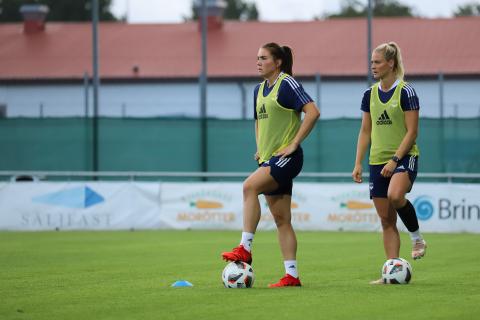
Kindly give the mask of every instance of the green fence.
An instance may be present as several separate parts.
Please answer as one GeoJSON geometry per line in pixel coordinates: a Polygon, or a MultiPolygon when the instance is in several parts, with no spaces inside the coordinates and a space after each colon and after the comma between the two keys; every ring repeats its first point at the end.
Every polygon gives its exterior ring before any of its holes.
{"type": "MultiPolygon", "coordinates": [[[[98,122],[98,171],[201,171],[202,166],[201,151],[201,123],[199,119],[127,118],[100,118],[98,122]]],[[[75,171],[92,171],[92,120],[81,118],[8,118],[0,120],[0,170],[75,171]]],[[[451,172],[474,173],[480,172],[480,119],[421,119],[418,143],[421,152],[420,159],[420,172],[451,172]]],[[[357,137],[360,124],[360,119],[338,119],[334,120],[321,120],[303,145],[305,154],[304,172],[351,172],[354,161],[357,137]]],[[[248,172],[255,168],[253,156],[255,150],[253,121],[209,119],[207,123],[208,131],[207,155],[208,171],[237,172],[248,172]]]]}

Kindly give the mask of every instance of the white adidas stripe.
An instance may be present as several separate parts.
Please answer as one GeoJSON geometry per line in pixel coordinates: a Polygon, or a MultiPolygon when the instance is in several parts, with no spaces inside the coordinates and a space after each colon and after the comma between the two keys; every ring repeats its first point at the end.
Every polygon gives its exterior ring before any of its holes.
{"type": "Polygon", "coordinates": [[[300,87],[299,83],[292,77],[291,76],[287,76],[286,78],[285,76],[285,80],[289,82],[294,89],[300,87]]]}
{"type": "Polygon", "coordinates": [[[298,83],[295,79],[289,76],[288,76],[283,80],[287,80],[286,81],[298,96],[300,100],[303,104],[306,104],[310,102],[310,100],[298,83]]]}
{"type": "Polygon", "coordinates": [[[415,163],[415,156],[410,156],[409,163],[409,169],[412,171],[414,171],[415,163]]]}
{"type": "Polygon", "coordinates": [[[287,158],[284,158],[282,159],[278,162],[275,164],[279,167],[281,167],[284,162],[285,162],[287,158]]]}
{"type": "Polygon", "coordinates": [[[415,98],[414,100],[415,93],[413,89],[413,88],[408,85],[405,86],[407,93],[408,98],[410,105],[410,107],[416,108],[415,104],[415,98]]]}
{"type": "Polygon", "coordinates": [[[302,89],[302,88],[297,85],[297,87],[288,80],[285,78],[287,82],[291,87],[297,95],[300,100],[303,104],[306,104],[310,102],[311,101],[302,89]]]}
{"type": "Polygon", "coordinates": [[[418,110],[419,108],[418,104],[415,99],[417,97],[414,88],[412,87],[408,84],[407,84],[403,87],[407,93],[407,95],[409,102],[411,110],[418,110]]]}
{"type": "Polygon", "coordinates": [[[285,161],[280,165],[278,166],[283,167],[291,160],[291,159],[292,158],[284,158],[287,160],[285,161]]]}
{"type": "Polygon", "coordinates": [[[404,88],[407,92],[409,98],[410,97],[414,95],[414,93],[413,88],[409,85],[408,84],[404,86],[404,88]]]}
{"type": "Polygon", "coordinates": [[[284,158],[282,159],[278,159],[280,160],[276,162],[275,165],[279,166],[277,167],[282,167],[292,158],[284,158]]]}

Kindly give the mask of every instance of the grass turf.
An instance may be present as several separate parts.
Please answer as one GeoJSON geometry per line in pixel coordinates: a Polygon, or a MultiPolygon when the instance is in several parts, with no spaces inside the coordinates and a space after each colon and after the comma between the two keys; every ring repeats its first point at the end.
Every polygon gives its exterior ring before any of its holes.
{"type": "Polygon", "coordinates": [[[254,242],[254,261],[255,281],[253,289],[224,289],[221,280],[221,272],[225,264],[220,258],[220,253],[230,249],[238,243],[240,232],[201,231],[127,231],[121,232],[0,232],[0,319],[223,319],[233,317],[253,319],[382,319],[472,319],[480,314],[480,235],[466,234],[426,234],[429,247],[426,258],[416,262],[409,258],[410,248],[408,236],[403,234],[401,255],[412,263],[413,279],[410,285],[371,286],[367,282],[379,277],[384,259],[380,233],[321,232],[297,232],[299,247],[298,255],[299,269],[303,284],[302,288],[267,289],[268,283],[276,282],[284,272],[275,232],[258,232],[254,242]],[[187,280],[194,284],[194,288],[173,288],[169,286],[176,280],[187,280]]]}

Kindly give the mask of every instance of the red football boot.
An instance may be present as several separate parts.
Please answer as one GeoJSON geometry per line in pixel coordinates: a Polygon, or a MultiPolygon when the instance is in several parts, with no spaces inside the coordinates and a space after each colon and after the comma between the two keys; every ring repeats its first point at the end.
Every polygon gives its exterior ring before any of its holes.
{"type": "Polygon", "coordinates": [[[282,277],[278,283],[272,284],[269,285],[269,288],[285,287],[294,286],[301,286],[301,283],[299,278],[296,278],[288,274],[287,274],[283,277],[282,277]]]}
{"type": "Polygon", "coordinates": [[[252,257],[251,253],[246,250],[243,246],[244,245],[240,245],[236,247],[230,252],[223,252],[222,254],[222,258],[227,261],[233,261],[233,262],[237,261],[241,261],[251,265],[252,261],[252,257]]]}

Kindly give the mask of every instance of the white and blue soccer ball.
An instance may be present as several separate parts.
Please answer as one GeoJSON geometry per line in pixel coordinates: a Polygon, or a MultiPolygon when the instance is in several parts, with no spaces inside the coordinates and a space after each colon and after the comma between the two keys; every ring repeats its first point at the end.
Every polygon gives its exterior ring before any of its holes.
{"type": "Polygon", "coordinates": [[[223,283],[226,288],[252,288],[254,281],[254,275],[252,267],[248,264],[240,261],[230,262],[224,269],[222,273],[222,279],[223,283]]]}
{"type": "Polygon", "coordinates": [[[384,264],[382,268],[382,279],[384,284],[408,284],[412,277],[412,268],[409,262],[402,258],[393,258],[387,260],[384,264]]]}

